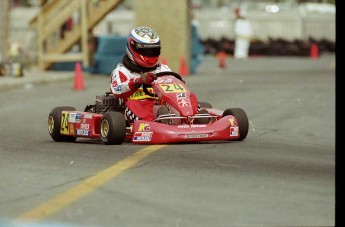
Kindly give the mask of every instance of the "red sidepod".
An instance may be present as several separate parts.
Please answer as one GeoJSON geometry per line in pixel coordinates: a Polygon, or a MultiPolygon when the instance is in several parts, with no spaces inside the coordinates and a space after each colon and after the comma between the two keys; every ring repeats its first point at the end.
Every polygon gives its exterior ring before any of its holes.
{"type": "Polygon", "coordinates": [[[62,115],[61,128],[61,134],[79,137],[94,138],[99,138],[100,136],[99,124],[102,117],[102,114],[98,114],[76,111],[63,111],[62,115]]]}

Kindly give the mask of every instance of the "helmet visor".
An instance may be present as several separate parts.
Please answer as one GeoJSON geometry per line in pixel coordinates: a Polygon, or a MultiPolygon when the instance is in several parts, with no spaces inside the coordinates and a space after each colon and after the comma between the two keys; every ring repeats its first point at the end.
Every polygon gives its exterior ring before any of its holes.
{"type": "Polygon", "coordinates": [[[156,57],[160,55],[161,45],[160,47],[160,42],[152,44],[145,44],[137,42],[134,42],[136,43],[131,44],[132,47],[135,51],[136,52],[141,55],[149,57],[156,57]]]}

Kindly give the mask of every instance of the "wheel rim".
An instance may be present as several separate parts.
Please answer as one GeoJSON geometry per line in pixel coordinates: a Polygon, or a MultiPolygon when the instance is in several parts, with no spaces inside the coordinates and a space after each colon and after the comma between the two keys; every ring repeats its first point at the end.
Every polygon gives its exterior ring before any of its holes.
{"type": "Polygon", "coordinates": [[[48,129],[49,133],[53,133],[54,127],[54,120],[52,116],[49,116],[48,123],[48,129]]]}
{"type": "Polygon", "coordinates": [[[103,120],[101,124],[101,135],[103,138],[107,137],[109,130],[109,124],[107,120],[103,120]]]}

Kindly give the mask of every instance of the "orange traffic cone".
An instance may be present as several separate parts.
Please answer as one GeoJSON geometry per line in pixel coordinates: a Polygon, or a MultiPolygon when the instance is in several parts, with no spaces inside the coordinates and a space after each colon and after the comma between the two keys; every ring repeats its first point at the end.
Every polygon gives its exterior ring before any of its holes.
{"type": "Polygon", "coordinates": [[[222,68],[226,68],[226,52],[224,51],[222,51],[218,53],[217,56],[219,60],[219,67],[222,68]]]}
{"type": "Polygon", "coordinates": [[[314,41],[311,45],[310,50],[310,57],[311,59],[315,59],[319,58],[319,55],[318,46],[314,41]]]}
{"type": "Polygon", "coordinates": [[[188,76],[189,74],[189,70],[186,64],[184,57],[181,57],[180,59],[180,63],[179,74],[182,76],[188,76]]]}
{"type": "Polygon", "coordinates": [[[77,62],[75,65],[75,69],[74,84],[73,89],[76,90],[83,90],[85,89],[84,82],[83,78],[81,65],[80,62],[77,62]]]}

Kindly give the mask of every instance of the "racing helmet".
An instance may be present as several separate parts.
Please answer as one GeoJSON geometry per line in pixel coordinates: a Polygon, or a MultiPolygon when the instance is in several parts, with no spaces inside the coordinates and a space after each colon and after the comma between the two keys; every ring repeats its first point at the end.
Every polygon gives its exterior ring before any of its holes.
{"type": "Polygon", "coordinates": [[[157,63],[159,59],[160,51],[161,50],[160,39],[157,33],[152,29],[148,27],[137,27],[132,30],[127,40],[126,49],[128,57],[135,63],[140,66],[147,68],[154,67],[157,63]]]}

